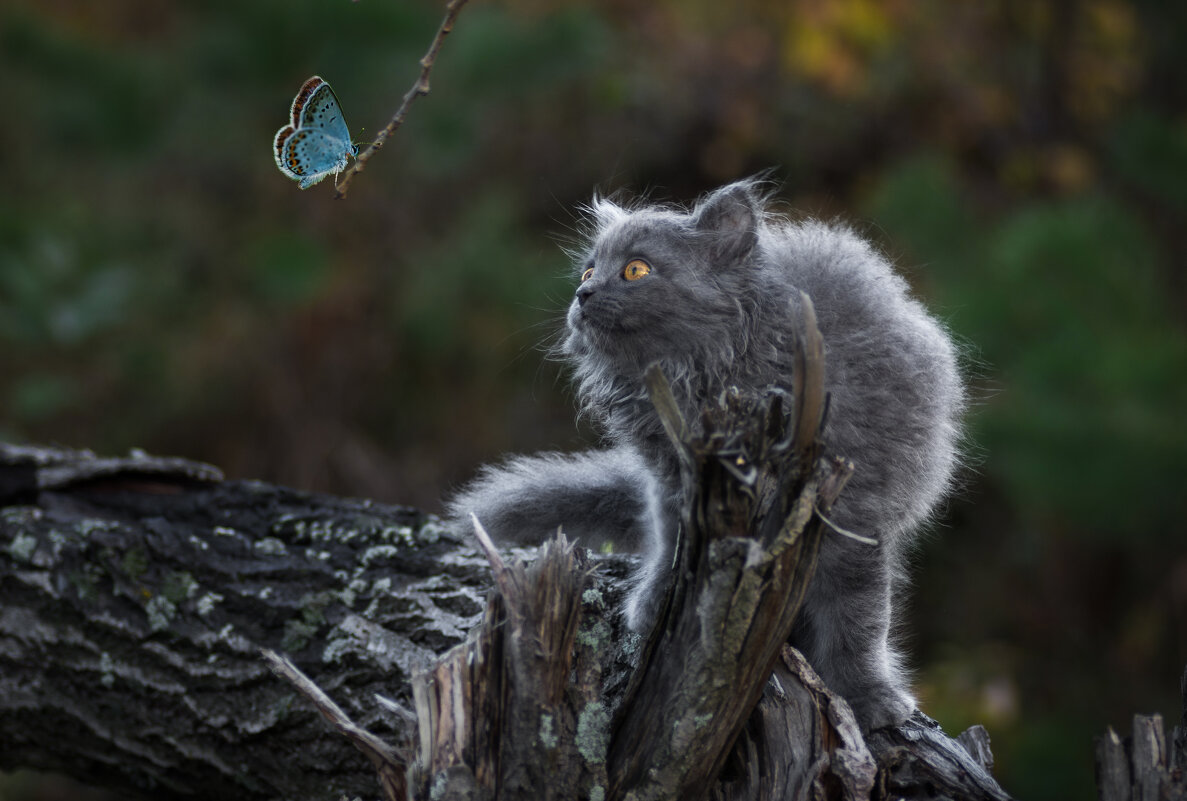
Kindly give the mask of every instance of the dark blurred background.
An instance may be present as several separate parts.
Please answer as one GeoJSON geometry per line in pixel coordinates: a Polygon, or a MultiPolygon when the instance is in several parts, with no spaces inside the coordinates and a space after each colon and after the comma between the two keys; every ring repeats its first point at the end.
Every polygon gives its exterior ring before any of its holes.
{"type": "MultiPolygon", "coordinates": [[[[304,193],[274,167],[270,143],[303,79],[316,73],[333,83],[357,142],[368,142],[397,107],[439,22],[444,5],[421,1],[7,0],[0,11],[0,160],[0,440],[62,443],[114,454],[135,447],[212,462],[232,475],[437,509],[440,495],[502,452],[582,448],[595,434],[577,426],[563,371],[544,357],[574,283],[560,245],[574,237],[579,203],[621,187],[684,202],[719,184],[772,166],[789,212],[850,219],[894,256],[920,294],[964,342],[976,396],[965,488],[921,550],[905,635],[923,707],[953,733],[976,721],[989,727],[1003,785],[1022,799],[1092,798],[1092,737],[1142,711],[1177,717],[1177,679],[1187,657],[1187,423],[1187,60],[1187,4],[1147,0],[1004,0],[955,4],[944,0],[746,0],[742,2],[475,0],[464,11],[433,72],[433,93],[413,106],[407,123],[336,202],[330,180],[304,193]]],[[[0,785],[3,800],[57,797],[26,777],[0,785]]]]}

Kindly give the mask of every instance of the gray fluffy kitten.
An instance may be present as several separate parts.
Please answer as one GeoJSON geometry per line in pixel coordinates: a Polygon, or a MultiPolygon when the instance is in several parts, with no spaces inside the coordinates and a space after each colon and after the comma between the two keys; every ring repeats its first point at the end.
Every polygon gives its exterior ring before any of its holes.
{"type": "Polygon", "coordinates": [[[876,547],[835,534],[824,539],[819,566],[792,638],[828,684],[848,700],[866,729],[902,722],[915,707],[890,639],[893,589],[902,582],[903,560],[914,530],[930,515],[949,486],[957,458],[958,425],[964,397],[953,343],[879,254],[848,228],[817,222],[794,222],[768,214],[758,181],[743,181],[716,190],[689,212],[648,205],[628,208],[595,199],[591,240],[578,267],[582,279],[568,311],[563,353],[574,371],[582,410],[604,427],[609,448],[581,453],[516,457],[490,468],[450,503],[450,514],[463,525],[473,511],[497,541],[534,545],[561,528],[593,549],[609,539],[617,550],[638,550],[644,555],[626,614],[633,629],[644,630],[652,621],[669,573],[679,519],[679,476],[675,456],[642,386],[643,371],[655,361],[661,365],[689,422],[726,387],[790,389],[800,290],[812,298],[826,350],[826,383],[830,404],[824,439],[832,453],[851,458],[857,467],[831,515],[836,526],[877,539],[876,547]]]}

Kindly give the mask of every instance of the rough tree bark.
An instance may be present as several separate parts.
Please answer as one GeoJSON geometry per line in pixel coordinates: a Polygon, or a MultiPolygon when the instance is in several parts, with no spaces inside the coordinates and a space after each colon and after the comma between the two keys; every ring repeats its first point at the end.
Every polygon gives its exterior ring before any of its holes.
{"type": "Polygon", "coordinates": [[[655,631],[645,642],[623,630],[617,610],[630,561],[622,557],[590,557],[558,537],[529,565],[523,552],[505,561],[475,527],[481,550],[414,510],[301,493],[251,482],[223,482],[213,468],[137,455],[101,460],[88,453],[0,446],[0,768],[54,769],[93,784],[164,799],[201,797],[330,799],[377,796],[378,786],[369,760],[320,721],[306,695],[383,767],[386,796],[442,799],[881,798],[1009,799],[988,774],[988,740],[978,728],[953,741],[923,716],[863,739],[848,708],[785,643],[824,536],[836,536],[822,516],[844,485],[848,463],[826,455],[816,436],[824,413],[819,342],[808,327],[794,397],[726,397],[695,426],[681,420],[660,373],[649,374],[649,390],[682,460],[686,508],[673,585],[655,631]],[[295,669],[273,660],[292,682],[308,676],[302,695],[270,673],[260,649],[285,652],[295,669]]]}
{"type": "Polygon", "coordinates": [[[217,797],[237,799],[375,797],[374,770],[343,738],[331,733],[293,689],[275,678],[259,655],[263,646],[287,653],[361,724],[397,742],[408,734],[411,676],[464,638],[481,616],[490,579],[485,558],[417,510],[297,492],[253,482],[221,481],[213,468],[135,455],[124,459],[99,459],[86,452],[0,446],[0,769],[31,768],[64,773],[91,784],[160,799],[217,797]]]}
{"type": "MultiPolygon", "coordinates": [[[[413,677],[454,645],[462,646],[417,682],[423,708],[429,687],[482,633],[466,641],[467,632],[484,617],[503,632],[504,596],[496,594],[482,611],[491,573],[485,555],[415,510],[301,493],[252,482],[222,482],[212,468],[142,456],[100,460],[84,452],[6,447],[0,451],[0,767],[59,771],[95,785],[156,798],[376,797],[377,786],[371,764],[343,738],[328,730],[304,700],[270,674],[258,653],[261,646],[282,650],[334,697],[354,720],[395,744],[415,741],[413,677]]],[[[604,786],[610,709],[621,699],[638,654],[638,640],[623,630],[614,612],[630,559],[586,556],[562,545],[552,549],[573,563],[552,573],[553,582],[574,582],[567,625],[555,629],[558,643],[530,653],[540,671],[550,670],[552,652],[574,654],[582,669],[553,674],[553,692],[583,700],[572,717],[555,716],[551,728],[525,703],[518,726],[497,751],[471,745],[458,753],[519,762],[522,795],[537,798],[540,786],[556,786],[555,759],[533,762],[535,741],[565,743],[571,757],[588,764],[586,787],[604,786]],[[572,626],[573,598],[583,613],[576,634],[572,626]]],[[[891,744],[873,752],[885,767],[878,773],[844,703],[829,693],[793,650],[780,652],[770,689],[742,732],[713,797],[742,797],[729,788],[761,782],[787,791],[769,797],[809,797],[809,791],[851,786],[853,775],[894,793],[911,786],[894,778],[901,764],[917,764],[910,747],[891,744]],[[782,773],[763,769],[772,763],[796,768],[782,773]]],[[[490,737],[489,717],[473,717],[475,737],[490,737]]],[[[542,558],[533,575],[551,563],[542,558]]]]}

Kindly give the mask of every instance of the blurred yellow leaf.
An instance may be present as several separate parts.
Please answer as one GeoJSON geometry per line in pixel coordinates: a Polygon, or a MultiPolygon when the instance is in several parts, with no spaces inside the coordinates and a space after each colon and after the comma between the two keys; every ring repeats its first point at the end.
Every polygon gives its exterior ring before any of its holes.
{"type": "Polygon", "coordinates": [[[818,0],[801,4],[791,16],[786,43],[785,62],[790,69],[818,81],[836,94],[851,95],[860,92],[866,85],[872,59],[884,50],[894,39],[894,28],[884,5],[873,0],[818,0]]]}

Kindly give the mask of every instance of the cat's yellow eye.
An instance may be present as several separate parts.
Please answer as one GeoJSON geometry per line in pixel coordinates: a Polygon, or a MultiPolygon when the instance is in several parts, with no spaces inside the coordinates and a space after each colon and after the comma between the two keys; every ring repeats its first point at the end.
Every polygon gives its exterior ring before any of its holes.
{"type": "Polygon", "coordinates": [[[646,262],[640,259],[632,259],[625,267],[622,274],[625,279],[629,281],[633,281],[638,280],[648,275],[651,271],[650,265],[646,262]]]}
{"type": "Polygon", "coordinates": [[[587,281],[592,277],[594,272],[594,268],[590,267],[583,272],[579,280],[583,283],[587,281]]]}

